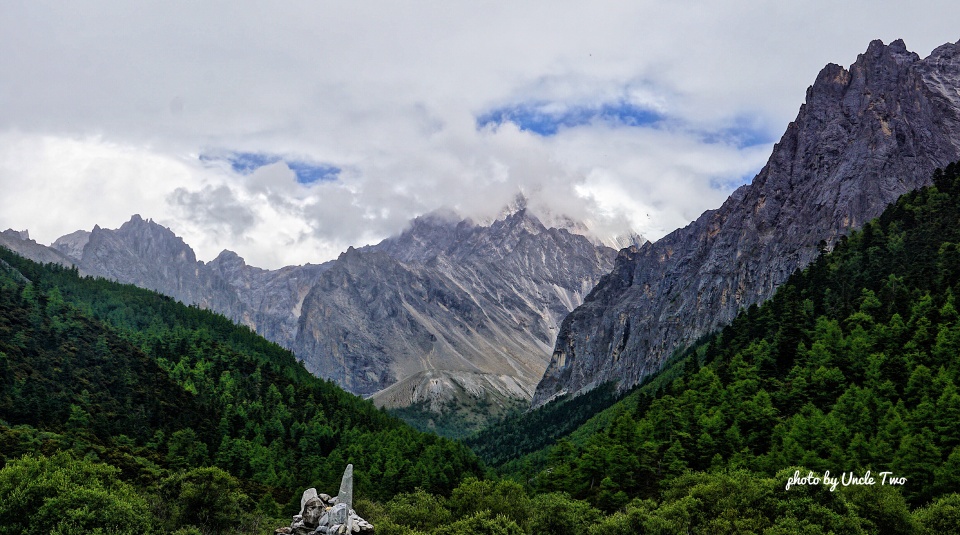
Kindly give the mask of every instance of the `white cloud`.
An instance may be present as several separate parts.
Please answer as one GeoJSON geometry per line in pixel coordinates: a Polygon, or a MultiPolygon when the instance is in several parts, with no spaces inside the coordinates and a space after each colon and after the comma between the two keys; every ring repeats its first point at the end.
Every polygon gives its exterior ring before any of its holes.
{"type": "Polygon", "coordinates": [[[269,267],[331,258],[348,245],[372,242],[398,231],[415,215],[446,206],[476,217],[489,217],[523,190],[533,205],[614,226],[626,220],[654,239],[718,205],[740,180],[763,165],[770,143],[744,147],[732,138],[743,129],[775,139],[795,115],[807,87],[827,61],[849,65],[872,39],[902,39],[922,56],[941,43],[957,39],[954,2],[895,3],[891,2],[687,2],[573,2],[471,3],[321,2],[204,4],[93,2],[49,6],[34,2],[5,6],[0,16],[0,49],[14,52],[0,57],[0,227],[30,228],[32,237],[48,242],[77,228],[116,227],[136,212],[169,225],[208,260],[222,248],[234,249],[253,264],[269,267]],[[477,130],[477,116],[503,106],[540,102],[560,110],[619,101],[654,110],[669,120],[655,128],[624,128],[598,121],[567,128],[546,139],[508,124],[477,130]],[[283,154],[342,168],[338,180],[302,186],[282,162],[242,177],[224,166],[199,161],[196,155],[217,150],[283,154]]]}

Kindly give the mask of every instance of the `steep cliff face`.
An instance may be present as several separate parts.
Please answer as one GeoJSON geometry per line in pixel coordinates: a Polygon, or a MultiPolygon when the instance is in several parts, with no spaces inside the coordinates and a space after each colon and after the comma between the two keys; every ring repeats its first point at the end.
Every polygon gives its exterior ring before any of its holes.
{"type": "Polygon", "coordinates": [[[927,184],[933,170],[960,158],[960,43],[943,45],[924,60],[907,50],[902,40],[887,45],[875,40],[848,70],[832,63],[822,70],[808,93],[795,121],[790,124],[766,165],[750,184],[737,189],[719,209],[705,212],[699,219],[653,243],[620,251],[614,268],[577,309],[564,320],[548,369],[537,387],[533,405],[541,405],[560,393],[584,391],[612,379],[627,388],[657,369],[673,351],[732,320],[740,309],[767,299],[792,272],[815,259],[821,239],[830,245],[841,235],[875,217],[899,195],[927,184]]]}
{"type": "MultiPolygon", "coordinates": [[[[398,237],[361,250],[349,249],[323,274],[304,302],[295,349],[312,372],[333,379],[360,394],[372,394],[394,383],[429,370],[449,372],[450,384],[483,384],[505,396],[529,398],[547,363],[560,320],[579,303],[601,275],[611,268],[614,250],[592,244],[587,238],[561,230],[547,228],[523,209],[487,226],[430,217],[418,218],[409,230],[398,237]]],[[[430,382],[418,380],[384,395],[382,403],[398,407],[425,399],[430,382]]]]}
{"type": "Polygon", "coordinates": [[[50,247],[73,259],[77,261],[82,257],[84,248],[88,242],[91,234],[90,231],[79,230],[72,233],[62,236],[55,241],[50,247]]]}
{"type": "Polygon", "coordinates": [[[234,252],[225,250],[216,258],[201,268],[204,295],[211,299],[203,304],[226,315],[236,322],[250,327],[266,338],[288,348],[293,348],[303,300],[323,272],[330,267],[330,263],[288,266],[275,270],[267,270],[247,265],[243,259],[234,252]]]}
{"type": "MultiPolygon", "coordinates": [[[[200,266],[192,249],[168,229],[135,215],[117,230],[103,229],[96,225],[82,248],[78,264],[89,273],[163,293],[187,304],[198,304],[202,302],[200,266]]],[[[66,236],[57,241],[64,245],[66,236]]]]}

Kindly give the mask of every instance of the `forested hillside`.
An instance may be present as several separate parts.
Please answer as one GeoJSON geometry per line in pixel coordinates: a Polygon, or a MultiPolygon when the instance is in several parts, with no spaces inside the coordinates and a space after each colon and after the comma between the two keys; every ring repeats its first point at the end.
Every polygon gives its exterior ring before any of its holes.
{"type": "Polygon", "coordinates": [[[550,447],[515,459],[517,453],[530,449],[543,436],[577,418],[581,408],[605,402],[606,394],[528,413],[471,440],[486,458],[500,461],[501,481],[466,480],[447,497],[421,492],[403,493],[369,511],[381,534],[639,534],[713,533],[760,534],[834,533],[937,534],[960,533],[960,357],[960,316],[956,297],[960,289],[960,164],[934,174],[934,186],[903,196],[878,219],[843,240],[803,272],[796,272],[768,303],[742,311],[733,324],[676,357],[660,374],[550,447]],[[824,483],[828,469],[836,486],[824,483]]]}
{"type": "Polygon", "coordinates": [[[492,425],[466,438],[465,442],[486,462],[493,465],[501,465],[520,456],[540,450],[555,443],[559,439],[571,433],[597,413],[613,404],[618,398],[614,383],[606,383],[580,396],[572,397],[564,396],[533,411],[511,414],[492,425]]]}
{"type": "MultiPolygon", "coordinates": [[[[305,372],[288,353],[217,317],[135,288],[80,278],[67,269],[38,266],[3,252],[0,334],[4,468],[0,472],[0,492],[15,497],[0,504],[0,534],[38,530],[66,534],[147,510],[147,520],[116,520],[117,532],[169,531],[219,533],[231,530],[264,531],[263,519],[289,513],[298,491],[307,485],[333,489],[346,461],[358,465],[358,512],[385,534],[880,533],[959,533],[960,517],[960,302],[960,164],[934,174],[935,185],[903,196],[878,219],[843,240],[804,271],[795,273],[770,301],[742,312],[733,324],[680,355],[662,373],[548,448],[515,459],[545,440],[524,440],[520,433],[485,433],[474,442],[487,457],[503,461],[500,480],[483,479],[480,464],[464,446],[421,434],[305,372]],[[838,485],[791,481],[793,475],[822,477],[828,469],[838,485]]],[[[556,423],[582,419],[582,408],[610,402],[602,390],[595,400],[585,399],[551,413],[534,412],[516,423],[547,437],[556,423]]]]}
{"type": "Polygon", "coordinates": [[[147,524],[161,532],[194,526],[210,533],[244,526],[254,532],[297,511],[302,489],[313,486],[335,492],[346,463],[355,463],[357,495],[384,501],[403,489],[419,488],[447,495],[463,477],[481,474],[480,462],[465,446],[414,430],[361,399],[307,372],[291,353],[214,314],[135,287],[77,276],[77,272],[53,265],[41,266],[0,248],[0,455],[6,466],[0,474],[0,494],[22,498],[0,503],[0,533],[82,529],[92,529],[114,512],[146,505],[147,524]],[[85,492],[100,496],[105,516],[92,513],[85,492]],[[59,514],[46,510],[50,495],[60,499],[59,514]]]}
{"type": "Polygon", "coordinates": [[[792,513],[776,503],[793,500],[800,491],[783,488],[794,472],[874,474],[877,484],[849,488],[822,504],[832,511],[822,525],[845,530],[855,525],[872,532],[883,522],[888,533],[909,533],[922,526],[916,520],[934,514],[923,508],[911,517],[906,508],[933,507],[956,516],[960,481],[960,302],[960,165],[954,164],[934,174],[934,186],[907,194],[859,232],[855,232],[803,272],[796,272],[768,303],[742,312],[732,325],[689,352],[671,368],[683,372],[667,386],[642,388],[597,417],[591,433],[578,432],[542,454],[508,464],[505,471],[528,477],[536,492],[565,491],[606,511],[650,509],[650,516],[675,515],[675,526],[706,532],[734,524],[755,531],[781,526],[792,513]],[[900,485],[881,485],[881,471],[906,480],[900,485]],[[725,512],[711,509],[731,499],[748,500],[725,512]],[[740,492],[753,484],[768,488],[744,495],[740,492]],[[740,498],[709,496],[714,492],[731,492],[740,498]],[[710,517],[720,513],[732,515],[730,519],[710,517]],[[637,498],[654,500],[638,506],[637,498]]]}

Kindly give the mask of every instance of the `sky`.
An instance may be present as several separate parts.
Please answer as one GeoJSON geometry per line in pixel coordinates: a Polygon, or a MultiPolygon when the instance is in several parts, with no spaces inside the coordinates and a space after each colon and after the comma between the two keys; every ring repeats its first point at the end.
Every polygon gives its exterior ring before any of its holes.
{"type": "Polygon", "coordinates": [[[371,2],[365,1],[51,2],[32,0],[4,2],[0,14],[0,205],[0,228],[26,229],[42,244],[79,229],[117,228],[135,213],[169,227],[208,261],[225,248],[241,254],[249,264],[269,268],[329,260],[348,247],[373,243],[402,231],[417,215],[447,209],[480,222],[492,220],[521,193],[536,215],[582,220],[600,237],[634,231],[654,241],[720,204],[735,188],[752,180],[802,103],[806,89],[827,62],[849,66],[871,41],[902,39],[923,58],[936,46],[960,39],[960,4],[950,1],[888,2],[676,1],[371,2]]]}

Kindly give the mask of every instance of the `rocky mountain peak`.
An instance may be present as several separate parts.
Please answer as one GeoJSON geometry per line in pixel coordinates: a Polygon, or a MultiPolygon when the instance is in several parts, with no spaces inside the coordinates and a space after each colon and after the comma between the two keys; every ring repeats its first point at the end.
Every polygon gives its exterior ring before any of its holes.
{"type": "Polygon", "coordinates": [[[338,257],[338,262],[347,262],[354,261],[360,258],[361,252],[357,249],[352,246],[349,246],[346,251],[342,252],[338,257]]]}
{"type": "Polygon", "coordinates": [[[832,63],[821,70],[797,116],[773,150],[770,159],[750,185],[739,188],[718,209],[707,211],[693,223],[668,235],[657,242],[621,252],[614,269],[564,322],[550,363],[533,400],[538,405],[563,392],[578,392],[613,379],[627,388],[658,369],[673,351],[731,321],[739,309],[764,300],[795,270],[815,259],[821,239],[830,243],[877,215],[901,194],[926,184],[934,169],[960,158],[960,61],[953,45],[941,47],[925,61],[908,51],[901,40],[887,45],[875,40],[848,70],[832,63]]]}
{"type": "Polygon", "coordinates": [[[26,240],[30,240],[29,232],[27,229],[16,231],[18,230],[8,229],[3,233],[5,234],[18,239],[26,241],[26,240]]]}
{"type": "Polygon", "coordinates": [[[91,231],[77,231],[61,237],[49,247],[17,239],[15,244],[8,244],[4,234],[0,233],[0,244],[37,261],[76,265],[82,274],[107,278],[157,291],[187,304],[194,304],[211,309],[256,330],[265,337],[287,347],[292,345],[303,299],[318,277],[331,264],[291,266],[272,271],[250,266],[236,252],[225,250],[209,263],[198,262],[193,249],[170,229],[137,214],[116,229],[106,229],[96,224],[91,231]]]}
{"type": "Polygon", "coordinates": [[[117,230],[103,229],[97,225],[88,236],[79,263],[87,272],[157,291],[171,296],[187,304],[202,303],[197,259],[193,250],[168,228],[135,215],[117,230]]]}
{"type": "Polygon", "coordinates": [[[470,233],[476,226],[471,220],[462,218],[453,211],[445,210],[437,210],[417,217],[411,221],[410,226],[399,235],[385,240],[375,245],[362,248],[364,250],[375,250],[385,253],[402,262],[425,262],[443,252],[470,233]]]}
{"type": "Polygon", "coordinates": [[[938,70],[948,66],[956,67],[956,65],[950,65],[952,61],[960,52],[960,39],[955,43],[948,43],[941,45],[933,50],[930,55],[925,61],[934,65],[935,65],[938,70]]]}
{"type": "Polygon", "coordinates": [[[497,220],[502,220],[515,213],[527,209],[529,201],[527,197],[522,192],[518,192],[510,202],[500,210],[499,214],[491,221],[485,221],[483,225],[488,226],[497,220]]]}
{"type": "Polygon", "coordinates": [[[227,249],[223,249],[214,260],[210,261],[209,265],[239,265],[244,266],[247,262],[235,252],[227,249]]]}
{"type": "Polygon", "coordinates": [[[248,266],[243,258],[233,251],[224,249],[215,259],[204,265],[203,261],[198,263],[201,267],[205,267],[210,272],[218,275],[225,280],[236,283],[240,280],[249,278],[249,275],[263,271],[259,268],[248,266]]]}
{"type": "Polygon", "coordinates": [[[8,229],[0,233],[0,247],[4,247],[26,257],[42,263],[54,263],[66,266],[74,266],[74,261],[58,251],[46,247],[38,243],[34,240],[30,239],[28,231],[24,230],[18,230],[8,229]]]}
{"type": "Polygon", "coordinates": [[[51,244],[52,248],[61,252],[78,262],[82,257],[84,248],[88,242],[91,234],[92,233],[88,231],[79,230],[60,237],[51,244]]]}
{"type": "Polygon", "coordinates": [[[581,301],[602,273],[610,269],[615,252],[564,230],[548,229],[524,207],[486,225],[451,218],[448,214],[429,214],[416,219],[404,233],[372,246],[348,249],[334,262],[304,299],[295,348],[311,371],[335,380],[356,393],[373,394],[393,384],[381,403],[408,405],[420,399],[413,394],[432,381],[425,377],[443,377],[446,387],[473,391],[477,387],[498,398],[528,398],[544,367],[560,320],[581,301]]]}
{"type": "Polygon", "coordinates": [[[501,219],[494,222],[490,227],[493,230],[512,233],[527,233],[536,235],[547,229],[544,225],[532,212],[524,208],[512,213],[501,219]]]}
{"type": "Polygon", "coordinates": [[[855,66],[865,59],[869,62],[870,59],[876,60],[882,58],[891,60],[901,64],[906,63],[912,63],[921,59],[918,54],[908,50],[905,43],[902,39],[893,40],[889,45],[885,45],[882,40],[872,40],[864,54],[859,55],[855,66]]]}

